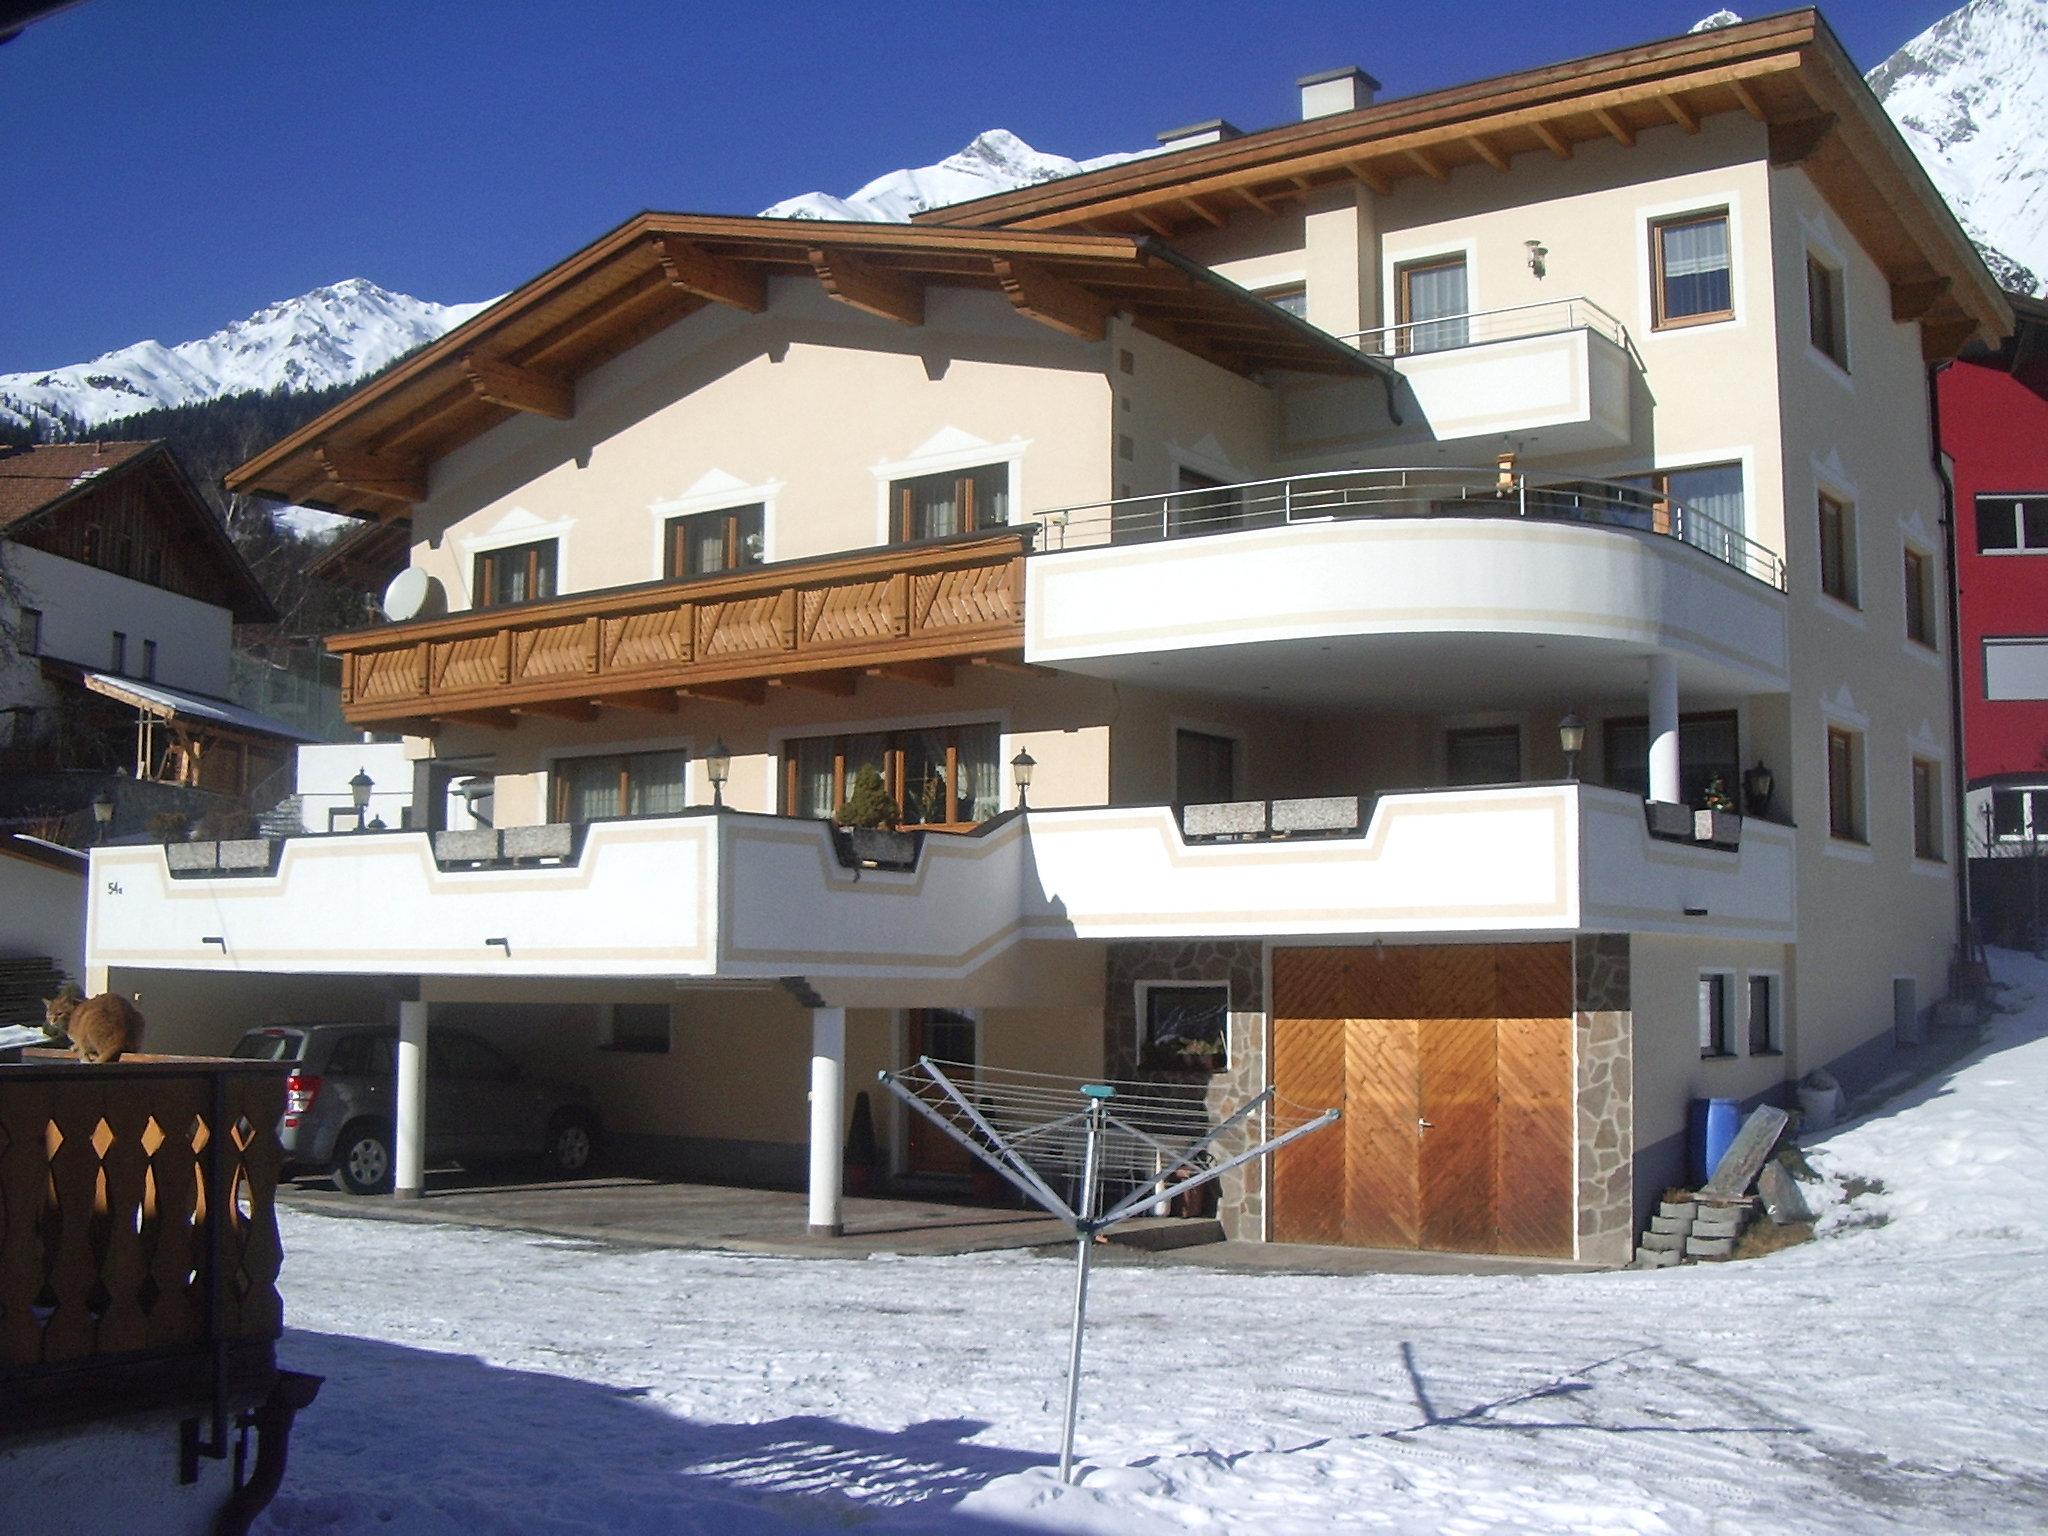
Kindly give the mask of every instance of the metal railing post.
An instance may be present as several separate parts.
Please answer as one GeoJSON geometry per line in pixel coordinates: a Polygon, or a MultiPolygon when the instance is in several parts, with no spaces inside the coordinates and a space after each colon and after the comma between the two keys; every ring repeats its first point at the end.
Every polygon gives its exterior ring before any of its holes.
{"type": "Polygon", "coordinates": [[[1115,1090],[1105,1085],[1091,1085],[1083,1090],[1089,1096],[1087,1137],[1082,1186],[1078,1205],[1077,1240],[1077,1274],[1069,1362],[1067,1403],[1060,1458],[1060,1482],[1070,1484],[1079,1394],[1080,1372],[1088,1281],[1095,1236],[1095,1190],[1104,1118],[1104,1102],[1115,1090]]]}

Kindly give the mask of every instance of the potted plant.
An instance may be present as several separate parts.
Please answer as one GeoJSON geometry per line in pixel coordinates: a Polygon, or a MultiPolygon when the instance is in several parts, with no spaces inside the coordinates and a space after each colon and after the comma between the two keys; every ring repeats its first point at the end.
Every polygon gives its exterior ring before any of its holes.
{"type": "Polygon", "coordinates": [[[917,842],[914,835],[897,830],[901,811],[888,791],[876,766],[864,763],[857,772],[845,799],[834,816],[854,863],[869,867],[909,868],[915,864],[917,842]]]}
{"type": "Polygon", "coordinates": [[[1742,818],[1723,778],[1717,775],[1708,784],[1704,793],[1704,806],[1694,812],[1693,836],[1695,841],[1721,847],[1732,848],[1739,845],[1742,818]]]}

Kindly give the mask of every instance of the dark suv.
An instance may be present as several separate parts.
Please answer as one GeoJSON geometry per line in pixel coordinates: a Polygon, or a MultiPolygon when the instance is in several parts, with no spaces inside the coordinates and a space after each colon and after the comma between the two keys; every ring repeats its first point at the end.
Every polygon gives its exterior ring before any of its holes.
{"type": "MultiPolygon", "coordinates": [[[[232,1050],[235,1058],[294,1063],[279,1131],[287,1166],[331,1171],[338,1188],[361,1195],[389,1190],[394,1170],[396,1028],[390,1025],[321,1023],[268,1026],[248,1031],[232,1050]]],[[[436,1025],[429,1034],[425,1156],[469,1163],[493,1157],[540,1156],[557,1172],[571,1175],[586,1168],[596,1148],[599,1122],[589,1091],[578,1085],[531,1076],[498,1048],[459,1028],[436,1025]]]]}

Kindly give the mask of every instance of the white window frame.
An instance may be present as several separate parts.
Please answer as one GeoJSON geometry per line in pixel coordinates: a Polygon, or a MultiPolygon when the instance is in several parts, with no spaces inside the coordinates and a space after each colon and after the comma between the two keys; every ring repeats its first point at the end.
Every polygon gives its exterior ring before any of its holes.
{"type": "Polygon", "coordinates": [[[1033,520],[1024,513],[1024,459],[1033,442],[1019,437],[1003,443],[985,442],[956,428],[946,428],[927,439],[927,444],[903,458],[869,466],[875,481],[875,523],[877,548],[894,543],[891,486],[896,481],[942,473],[1005,465],[1008,472],[1008,521],[1012,526],[1033,520]],[[947,446],[931,447],[942,442],[947,446]]]}
{"type": "Polygon", "coordinates": [[[1159,979],[1155,980],[1140,980],[1134,983],[1134,1059],[1144,1062],[1148,1045],[1148,1022],[1150,998],[1157,991],[1221,990],[1224,995],[1224,1052],[1223,1069],[1227,1071],[1233,1059],[1234,1009],[1229,980],[1211,981],[1159,979]]]}
{"type": "Polygon", "coordinates": [[[1983,549],[1977,546],[1979,542],[1977,519],[1981,514],[1981,504],[1986,501],[1997,502],[2002,501],[2012,504],[2016,539],[2023,540],[2023,525],[2020,521],[2019,503],[2035,501],[2048,502],[2048,490],[2037,492],[1978,492],[1972,496],[1972,552],[1981,557],[2002,559],[2006,558],[2048,555],[2048,546],[2032,547],[2021,542],[2011,549],[1983,549]]]}
{"type": "Polygon", "coordinates": [[[1702,1038],[1699,1059],[1708,1061],[1728,1059],[1742,1054],[1731,1048],[1738,1042],[1728,1037],[1738,1023],[1738,1010],[1734,992],[1737,973],[1733,968],[1703,967],[1697,972],[1696,993],[1696,1009],[1702,1010],[1695,1019],[1701,1035],[1706,1033],[1708,1021],[1704,1014],[1705,984],[1711,981],[1717,983],[1721,1001],[1722,1037],[1713,1048],[1702,1038]]]}
{"type": "Polygon", "coordinates": [[[1754,1057],[1777,1057],[1785,1054],[1784,988],[1782,972],[1774,969],[1755,969],[1745,973],[1742,985],[1741,1039],[1744,1049],[1743,1054],[1754,1057]],[[1754,986],[1758,982],[1764,982],[1771,1002],[1765,1048],[1757,1051],[1753,1044],[1753,1024],[1754,986]]]}
{"type": "Polygon", "coordinates": [[[777,560],[777,501],[787,482],[775,480],[752,485],[743,484],[735,477],[715,469],[698,478],[692,490],[647,504],[652,526],[652,568],[655,580],[663,579],[668,557],[668,523],[675,518],[710,512],[727,511],[757,504],[762,507],[762,565],[777,560]]]}
{"type": "Polygon", "coordinates": [[[569,563],[570,533],[578,521],[574,517],[543,521],[521,507],[510,508],[488,531],[458,537],[455,542],[460,555],[458,572],[468,607],[474,610],[478,605],[474,588],[476,555],[551,539],[555,541],[555,597],[567,596],[572,592],[569,563]]]}

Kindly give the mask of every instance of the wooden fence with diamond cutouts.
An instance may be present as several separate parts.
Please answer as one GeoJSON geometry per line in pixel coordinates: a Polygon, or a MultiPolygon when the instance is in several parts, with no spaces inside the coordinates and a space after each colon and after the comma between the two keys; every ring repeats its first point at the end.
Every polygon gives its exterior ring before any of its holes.
{"type": "Polygon", "coordinates": [[[259,1402],[275,1378],[274,1344],[283,1322],[276,1282],[282,1256],[274,1205],[281,1155],[276,1129],[284,1101],[284,1068],[274,1063],[145,1056],[94,1066],[34,1053],[24,1064],[0,1066],[0,1436],[145,1410],[259,1402]]]}

